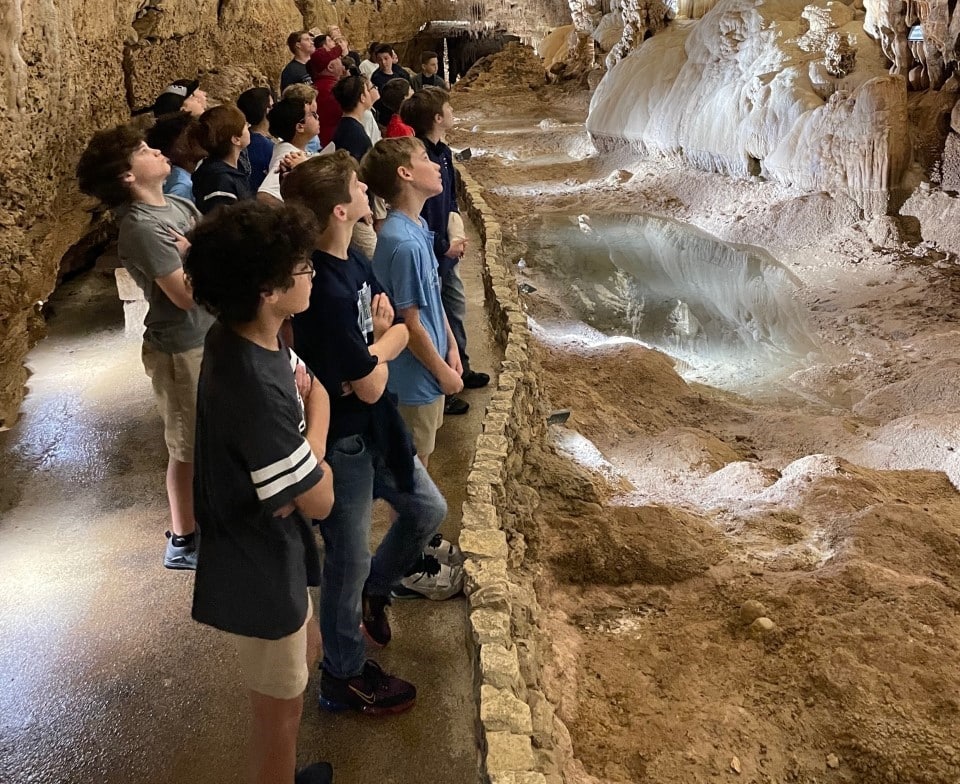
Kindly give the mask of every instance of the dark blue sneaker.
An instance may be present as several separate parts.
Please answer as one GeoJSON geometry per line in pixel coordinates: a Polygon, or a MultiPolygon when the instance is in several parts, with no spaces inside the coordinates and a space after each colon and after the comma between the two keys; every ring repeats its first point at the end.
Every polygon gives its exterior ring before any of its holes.
{"type": "Polygon", "coordinates": [[[333,712],[353,710],[370,715],[380,715],[400,713],[412,707],[416,699],[416,687],[402,679],[386,674],[377,663],[368,659],[361,674],[352,678],[344,679],[335,678],[324,670],[321,677],[319,705],[321,709],[333,712]]]}

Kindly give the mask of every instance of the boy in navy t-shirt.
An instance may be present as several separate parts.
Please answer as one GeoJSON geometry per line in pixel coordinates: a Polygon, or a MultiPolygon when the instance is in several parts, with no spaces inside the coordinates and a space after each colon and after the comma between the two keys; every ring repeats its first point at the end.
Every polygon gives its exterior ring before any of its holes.
{"type": "Polygon", "coordinates": [[[386,674],[366,655],[361,625],[374,644],[386,645],[392,634],[385,612],[391,593],[411,583],[417,593],[441,600],[459,591],[463,581],[460,563],[439,563],[440,541],[429,565],[421,554],[446,515],[446,503],[417,457],[394,402],[386,392],[388,367],[407,346],[407,327],[395,319],[393,306],[374,275],[368,260],[349,246],[354,224],[368,212],[366,186],[357,179],[357,164],[345,150],[303,162],[286,177],[281,187],[285,202],[308,204],[322,225],[313,259],[317,275],[309,309],[293,319],[295,348],[331,395],[331,422],[326,453],[334,471],[336,500],[330,517],[321,528],[325,543],[320,613],[324,650],[320,705],[328,710],[351,708],[367,713],[395,713],[412,706],[417,692],[410,683],[386,674]],[[368,550],[373,499],[384,498],[396,511],[396,518],[371,560],[368,550]]]}
{"type": "Polygon", "coordinates": [[[319,556],[309,519],[325,519],[334,501],[331,470],[323,459],[329,422],[329,402],[323,386],[302,371],[295,381],[299,360],[277,337],[284,320],[308,307],[313,271],[309,256],[315,224],[308,212],[291,206],[272,207],[250,201],[216,211],[195,230],[184,266],[195,299],[218,317],[207,336],[197,395],[197,428],[194,491],[196,516],[203,533],[203,547],[197,567],[192,613],[195,620],[227,632],[238,654],[253,713],[250,753],[251,780],[327,784],[333,776],[327,763],[314,764],[295,775],[297,734],[308,676],[320,644],[307,587],[319,583],[319,556]]]}

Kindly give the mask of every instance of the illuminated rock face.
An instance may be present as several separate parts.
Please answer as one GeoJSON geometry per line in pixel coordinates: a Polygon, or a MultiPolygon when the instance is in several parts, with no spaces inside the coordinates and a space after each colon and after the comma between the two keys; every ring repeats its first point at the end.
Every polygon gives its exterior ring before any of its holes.
{"type": "Polygon", "coordinates": [[[912,160],[905,80],[888,74],[888,64],[879,45],[867,37],[848,7],[832,3],[810,6],[797,0],[722,0],[698,21],[677,21],[642,44],[608,72],[593,97],[586,127],[600,148],[629,147],[643,154],[674,158],[703,169],[739,176],[757,175],[807,190],[849,194],[867,213],[885,213],[892,194],[898,193],[912,160]]]}
{"type": "Polygon", "coordinates": [[[90,229],[89,202],[77,192],[73,174],[81,149],[95,130],[129,118],[131,109],[147,106],[173,80],[225,65],[249,78],[276,77],[289,56],[282,43],[288,33],[302,25],[302,16],[292,0],[87,0],[81,3],[61,0],[4,0],[0,16],[0,196],[0,423],[13,421],[27,375],[22,366],[31,334],[42,333],[42,319],[37,316],[36,303],[47,298],[55,285],[61,256],[90,229]]]}

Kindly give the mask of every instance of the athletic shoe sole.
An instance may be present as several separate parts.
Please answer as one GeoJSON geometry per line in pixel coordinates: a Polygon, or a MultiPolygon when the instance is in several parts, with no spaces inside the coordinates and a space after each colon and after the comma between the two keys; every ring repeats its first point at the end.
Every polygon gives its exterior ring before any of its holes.
{"type": "Polygon", "coordinates": [[[454,597],[461,593],[463,589],[462,584],[453,589],[452,585],[448,591],[440,592],[433,592],[430,596],[407,588],[401,585],[395,586],[391,591],[391,598],[399,600],[415,600],[444,601],[454,597]]]}
{"type": "Polygon", "coordinates": [[[390,707],[380,707],[364,705],[356,705],[334,701],[321,695],[319,699],[319,708],[327,712],[336,713],[349,711],[353,711],[372,716],[394,715],[405,712],[415,705],[416,699],[390,707]]]}

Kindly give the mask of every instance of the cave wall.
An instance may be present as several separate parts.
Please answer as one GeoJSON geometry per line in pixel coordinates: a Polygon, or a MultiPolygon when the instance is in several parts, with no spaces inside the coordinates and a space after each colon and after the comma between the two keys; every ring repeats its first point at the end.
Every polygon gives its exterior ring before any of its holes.
{"type": "Polygon", "coordinates": [[[850,195],[867,214],[886,213],[906,197],[913,161],[906,79],[888,72],[889,64],[879,44],[862,33],[863,15],[844,3],[799,0],[721,0],[698,21],[666,26],[612,67],[593,96],[586,127],[600,148],[627,146],[639,152],[676,159],[699,168],[740,176],[757,175],[807,190],[850,195]]]}
{"type": "Polygon", "coordinates": [[[291,0],[5,0],[0,13],[0,293],[0,425],[14,421],[27,376],[22,364],[32,340],[41,335],[43,322],[36,304],[48,298],[56,283],[60,259],[93,226],[92,203],[77,192],[73,171],[83,146],[95,130],[129,118],[131,110],[147,106],[170,80],[205,72],[204,79],[216,83],[215,69],[276,77],[288,57],[283,41],[288,33],[302,24],[301,13],[291,0]]]}
{"type": "Polygon", "coordinates": [[[428,19],[461,19],[494,23],[526,38],[542,37],[553,25],[569,22],[570,10],[565,0],[356,0],[16,0],[4,0],[0,10],[0,328],[0,426],[14,422],[27,377],[23,363],[30,345],[44,333],[38,304],[47,299],[56,285],[61,258],[101,221],[92,201],[79,195],[73,173],[80,153],[93,131],[127,119],[132,112],[149,106],[162,89],[174,79],[198,75],[213,100],[230,100],[252,83],[278,82],[280,70],[289,59],[285,37],[297,28],[339,23],[355,48],[363,48],[372,39],[400,42],[412,38],[428,19]]]}
{"type": "MultiPolygon", "coordinates": [[[[373,40],[395,43],[412,39],[426,21],[445,20],[459,20],[476,22],[479,28],[484,22],[495,25],[529,42],[538,42],[555,27],[571,23],[571,9],[566,0],[401,0],[296,0],[308,28],[315,26],[323,28],[331,24],[339,24],[353,48],[363,53],[366,45],[373,40]]],[[[419,67],[419,63],[411,62],[403,64],[419,67]]]]}

